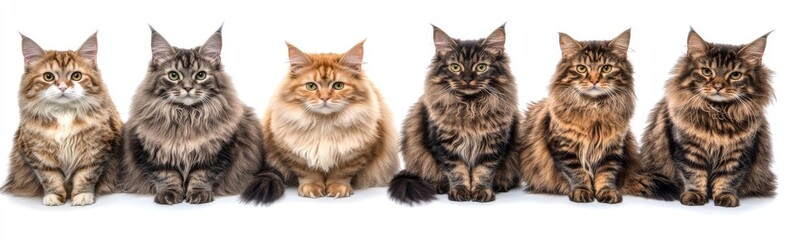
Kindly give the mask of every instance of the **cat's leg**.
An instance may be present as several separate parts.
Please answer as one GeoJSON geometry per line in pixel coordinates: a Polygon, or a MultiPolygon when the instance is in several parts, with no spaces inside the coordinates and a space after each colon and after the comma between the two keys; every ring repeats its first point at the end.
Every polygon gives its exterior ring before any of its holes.
{"type": "Polygon", "coordinates": [[[65,177],[61,169],[57,164],[57,160],[53,159],[46,159],[48,154],[36,154],[42,157],[41,158],[28,155],[23,157],[30,165],[33,169],[44,190],[43,204],[47,206],[56,206],[63,205],[66,199],[67,193],[65,186],[65,177]]]}
{"type": "Polygon", "coordinates": [[[336,198],[345,197],[349,197],[353,192],[351,184],[352,178],[369,162],[364,157],[356,160],[345,163],[330,170],[326,176],[326,184],[327,196],[336,198]]]}
{"type": "Polygon", "coordinates": [[[313,198],[318,198],[326,195],[326,186],[324,173],[313,169],[303,165],[294,164],[292,167],[293,172],[297,175],[299,187],[298,188],[299,196],[313,198]]]}
{"type": "Polygon", "coordinates": [[[184,198],[184,194],[182,174],[176,168],[167,166],[158,166],[152,170],[151,176],[155,186],[156,191],[155,202],[159,204],[173,205],[183,202],[184,198]]]}
{"type": "Polygon", "coordinates": [[[474,167],[471,173],[472,178],[471,181],[471,200],[477,202],[489,202],[495,200],[495,195],[492,188],[495,171],[501,160],[497,158],[496,154],[488,154],[480,156],[479,160],[474,167]]]}
{"type": "Polygon", "coordinates": [[[441,167],[443,172],[447,177],[449,185],[448,198],[452,201],[471,201],[471,183],[470,170],[466,163],[458,158],[450,158],[441,162],[441,167]]]}
{"type": "Polygon", "coordinates": [[[620,203],[622,200],[622,196],[620,192],[617,188],[617,184],[619,176],[623,168],[623,157],[621,149],[617,149],[616,152],[606,154],[606,155],[595,164],[594,170],[594,180],[593,184],[595,191],[595,196],[598,202],[605,203],[620,203]]]}
{"type": "Polygon", "coordinates": [[[694,206],[707,204],[708,200],[708,185],[709,173],[707,170],[707,157],[704,150],[699,146],[689,141],[686,141],[683,149],[675,154],[674,159],[679,171],[684,184],[684,190],[680,197],[680,202],[684,205],[694,206]]]}
{"type": "Polygon", "coordinates": [[[105,162],[101,160],[94,160],[93,162],[87,161],[82,166],[77,166],[72,175],[72,182],[73,186],[71,195],[72,197],[72,206],[81,206],[90,205],[95,202],[95,189],[97,181],[101,177],[104,167],[105,162]]]}
{"type": "Polygon", "coordinates": [[[212,167],[205,169],[191,169],[188,175],[186,182],[187,182],[185,198],[185,202],[192,204],[200,204],[212,202],[214,199],[213,186],[218,181],[221,171],[212,167]]]}
{"type": "Polygon", "coordinates": [[[584,169],[580,159],[571,146],[574,146],[571,140],[561,137],[557,137],[550,140],[550,148],[551,156],[554,162],[554,166],[559,169],[563,176],[570,186],[568,198],[573,202],[586,203],[594,201],[592,183],[590,174],[584,169]]]}
{"type": "Polygon", "coordinates": [[[752,163],[753,155],[752,151],[748,151],[746,142],[740,142],[736,148],[731,151],[722,154],[719,160],[712,169],[710,182],[712,198],[716,206],[731,207],[735,207],[739,206],[739,198],[737,189],[743,182],[747,169],[752,163]]]}
{"type": "Polygon", "coordinates": [[[449,190],[449,183],[447,179],[445,178],[438,181],[432,183],[435,189],[437,194],[447,194],[449,190]]]}

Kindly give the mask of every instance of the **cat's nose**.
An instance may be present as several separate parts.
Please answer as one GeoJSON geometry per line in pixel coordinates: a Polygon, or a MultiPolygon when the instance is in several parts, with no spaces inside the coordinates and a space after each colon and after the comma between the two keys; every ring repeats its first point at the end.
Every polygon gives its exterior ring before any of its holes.
{"type": "Polygon", "coordinates": [[[61,92],[65,92],[68,88],[68,87],[64,82],[63,84],[62,82],[58,84],[58,88],[61,92]]]}
{"type": "Polygon", "coordinates": [[[717,91],[721,91],[719,90],[723,89],[723,84],[721,83],[716,83],[715,82],[714,87],[717,91]]]}
{"type": "Polygon", "coordinates": [[[190,87],[184,87],[184,90],[187,92],[189,92],[194,88],[190,87]]]}
{"type": "Polygon", "coordinates": [[[320,99],[324,102],[326,102],[331,98],[327,97],[320,97],[320,99]]]}

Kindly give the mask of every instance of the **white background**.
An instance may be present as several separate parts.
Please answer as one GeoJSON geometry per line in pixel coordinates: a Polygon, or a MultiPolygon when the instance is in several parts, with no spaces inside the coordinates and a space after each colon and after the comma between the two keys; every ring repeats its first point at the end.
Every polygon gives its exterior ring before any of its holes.
{"type": "MultiPolygon", "coordinates": [[[[288,69],[285,40],[307,52],[343,52],[365,38],[364,70],[383,92],[399,126],[409,108],[421,94],[425,73],[434,51],[430,22],[457,39],[482,38],[506,21],[506,47],[518,83],[521,108],[547,95],[546,87],[560,56],[557,32],[563,31],[580,40],[613,38],[626,29],[633,28],[629,56],[635,68],[638,107],[631,126],[639,136],[646,125],[647,113],[663,95],[663,85],[676,61],[686,50],[686,36],[691,25],[708,41],[738,44],[750,42],[772,30],[763,62],[775,72],[776,101],[767,110],[772,127],[775,161],[773,168],[779,178],[778,196],[772,199],[746,199],[739,208],[727,209],[712,206],[686,207],[677,202],[664,202],[627,196],[620,205],[570,203],[566,196],[529,195],[518,189],[497,196],[495,203],[449,203],[445,195],[429,205],[411,208],[395,204],[388,199],[384,188],[358,190],[351,199],[307,199],[298,197],[294,188],[287,191],[285,197],[267,208],[240,204],[237,197],[224,197],[205,205],[156,206],[152,197],[117,194],[98,198],[97,204],[87,207],[44,207],[39,200],[0,195],[0,239],[50,239],[233,238],[237,237],[274,239],[333,238],[393,239],[450,238],[521,239],[541,237],[560,238],[675,238],[708,237],[762,239],[786,239],[787,151],[787,116],[778,109],[787,109],[786,62],[788,35],[785,11],[776,1],[620,1],[423,1],[404,3],[377,1],[265,1],[253,4],[248,1],[57,1],[3,0],[2,7],[0,82],[0,157],[9,155],[18,119],[17,94],[23,69],[19,32],[29,36],[45,49],[77,49],[92,32],[99,30],[99,66],[121,115],[126,119],[132,95],[145,74],[150,55],[150,33],[147,24],[154,26],[173,46],[190,47],[200,45],[224,22],[222,59],[243,100],[261,115],[269,98],[288,69]]],[[[0,161],[0,177],[7,176],[7,162],[0,161]]]]}

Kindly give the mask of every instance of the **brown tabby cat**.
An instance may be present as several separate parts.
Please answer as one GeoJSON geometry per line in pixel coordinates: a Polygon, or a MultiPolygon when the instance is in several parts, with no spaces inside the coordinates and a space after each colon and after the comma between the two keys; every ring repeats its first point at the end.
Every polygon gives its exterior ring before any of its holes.
{"type": "Polygon", "coordinates": [[[283,173],[288,181],[298,180],[298,191],[300,196],[314,198],[325,196],[334,197],[350,197],[354,189],[386,185],[399,167],[397,155],[397,139],[391,116],[382,96],[362,70],[363,41],[343,54],[306,54],[288,43],[291,70],[271,100],[262,124],[267,148],[267,158],[273,167],[283,173]]]}
{"type": "Polygon", "coordinates": [[[516,186],[519,180],[517,172],[518,150],[517,126],[521,116],[519,112],[516,83],[510,71],[509,60],[504,48],[506,36],[502,25],[484,39],[466,40],[453,39],[439,28],[434,27],[434,40],[436,51],[425,84],[425,93],[412,108],[403,125],[403,134],[401,145],[406,168],[393,178],[388,191],[392,200],[411,205],[434,200],[437,193],[447,193],[450,201],[462,201],[489,202],[495,200],[495,192],[507,191],[516,186]]]}
{"type": "Polygon", "coordinates": [[[762,63],[762,56],[766,46],[767,34],[746,45],[735,45],[717,44],[704,41],[692,28],[688,37],[688,52],[678,62],[673,71],[674,76],[666,83],[666,96],[653,110],[643,138],[642,154],[646,164],[668,177],[683,190],[679,201],[685,205],[705,205],[711,195],[716,206],[738,207],[740,197],[764,197],[774,195],[776,179],[770,168],[772,158],[770,134],[764,108],[770,103],[773,92],[770,82],[770,72],[762,63]]]}
{"type": "Polygon", "coordinates": [[[628,127],[635,108],[633,69],[627,57],[631,30],[627,30],[611,41],[577,41],[564,33],[560,33],[560,42],[562,57],[550,86],[550,93],[548,98],[529,106],[523,123],[522,134],[524,145],[522,152],[522,172],[528,191],[539,193],[566,194],[573,202],[592,202],[595,198],[602,203],[618,203],[622,201],[622,193],[670,200],[676,191],[663,178],[643,171],[638,159],[636,140],[628,127]]]}
{"type": "Polygon", "coordinates": [[[15,136],[10,162],[10,173],[2,190],[13,195],[32,197],[43,197],[43,204],[49,206],[63,205],[67,199],[71,198],[73,207],[94,204],[96,194],[105,194],[115,192],[117,165],[120,159],[121,121],[97,67],[97,38],[95,33],[76,51],[45,51],[29,38],[22,36],[22,47],[25,64],[25,70],[19,92],[20,124],[15,136]]]}

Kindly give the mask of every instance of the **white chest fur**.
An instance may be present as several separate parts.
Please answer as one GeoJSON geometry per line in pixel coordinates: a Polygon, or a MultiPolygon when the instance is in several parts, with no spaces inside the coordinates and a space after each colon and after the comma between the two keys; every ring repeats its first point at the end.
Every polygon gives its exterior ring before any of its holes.
{"type": "Polygon", "coordinates": [[[64,112],[56,113],[55,116],[58,124],[57,128],[53,130],[52,135],[56,144],[58,145],[57,157],[61,165],[66,172],[70,173],[77,160],[78,155],[77,153],[77,149],[79,142],[75,136],[80,129],[74,126],[75,117],[75,113],[70,111],[66,111],[64,112]]]}

